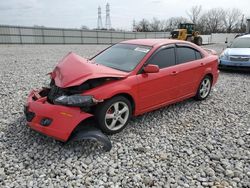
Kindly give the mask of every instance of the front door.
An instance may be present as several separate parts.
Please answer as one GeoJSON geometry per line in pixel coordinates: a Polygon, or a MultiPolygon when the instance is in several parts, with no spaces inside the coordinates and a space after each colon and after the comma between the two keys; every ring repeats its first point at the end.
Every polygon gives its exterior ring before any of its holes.
{"type": "Polygon", "coordinates": [[[138,111],[148,111],[146,110],[159,105],[169,103],[177,98],[179,95],[178,85],[176,76],[178,72],[177,67],[175,64],[176,60],[175,59],[175,48],[172,46],[166,46],[168,47],[163,47],[155,52],[149,59],[146,64],[151,64],[158,65],[160,69],[159,73],[141,73],[137,75],[138,87],[138,111]]]}

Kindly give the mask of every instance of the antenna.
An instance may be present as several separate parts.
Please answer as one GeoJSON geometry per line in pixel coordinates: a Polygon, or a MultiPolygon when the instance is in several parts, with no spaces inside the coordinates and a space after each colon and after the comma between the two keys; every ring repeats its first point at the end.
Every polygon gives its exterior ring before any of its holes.
{"type": "Polygon", "coordinates": [[[111,29],[111,25],[110,12],[110,6],[108,2],[106,5],[106,29],[109,30],[111,29]]]}
{"type": "Polygon", "coordinates": [[[98,10],[98,16],[97,27],[98,29],[102,29],[103,28],[101,14],[101,8],[99,5],[98,10]]]}

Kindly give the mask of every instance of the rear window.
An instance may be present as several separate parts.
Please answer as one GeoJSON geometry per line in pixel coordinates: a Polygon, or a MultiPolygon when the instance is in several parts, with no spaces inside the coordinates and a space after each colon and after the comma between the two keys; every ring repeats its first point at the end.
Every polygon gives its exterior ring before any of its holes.
{"type": "Polygon", "coordinates": [[[199,59],[203,58],[202,57],[201,53],[194,49],[189,47],[177,47],[177,59],[178,64],[180,64],[192,61],[199,59]]]}

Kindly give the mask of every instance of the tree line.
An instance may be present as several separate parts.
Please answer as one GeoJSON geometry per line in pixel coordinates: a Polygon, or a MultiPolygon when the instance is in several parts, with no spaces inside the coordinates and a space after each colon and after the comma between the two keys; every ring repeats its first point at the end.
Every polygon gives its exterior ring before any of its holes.
{"type": "Polygon", "coordinates": [[[187,17],[172,17],[168,19],[164,19],[162,20],[155,18],[151,20],[143,19],[138,22],[134,21],[133,26],[133,31],[146,32],[168,31],[170,32],[177,28],[180,23],[195,23],[195,30],[200,32],[201,34],[222,33],[244,33],[246,30],[246,24],[245,19],[243,14],[240,9],[235,8],[229,9],[215,8],[205,11],[202,10],[202,6],[198,5],[192,7],[187,13],[187,17]]]}

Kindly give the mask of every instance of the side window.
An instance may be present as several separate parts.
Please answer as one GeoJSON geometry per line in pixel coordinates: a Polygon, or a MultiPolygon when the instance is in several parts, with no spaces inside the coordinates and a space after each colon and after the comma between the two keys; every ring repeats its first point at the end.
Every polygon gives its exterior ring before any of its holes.
{"type": "Polygon", "coordinates": [[[202,59],[202,56],[200,52],[196,51],[195,50],[196,58],[197,59],[202,59]]]}
{"type": "Polygon", "coordinates": [[[178,64],[181,64],[187,62],[196,60],[196,53],[194,52],[197,52],[193,49],[188,47],[177,47],[177,54],[178,64]]]}
{"type": "Polygon", "coordinates": [[[175,65],[175,49],[173,48],[165,48],[167,49],[163,49],[158,52],[151,57],[148,63],[149,64],[151,64],[158,65],[160,69],[163,68],[175,65]]]}
{"type": "Polygon", "coordinates": [[[192,61],[199,59],[203,58],[202,57],[201,53],[196,50],[192,48],[186,47],[177,47],[177,54],[178,64],[179,64],[187,62],[192,61]]]}

